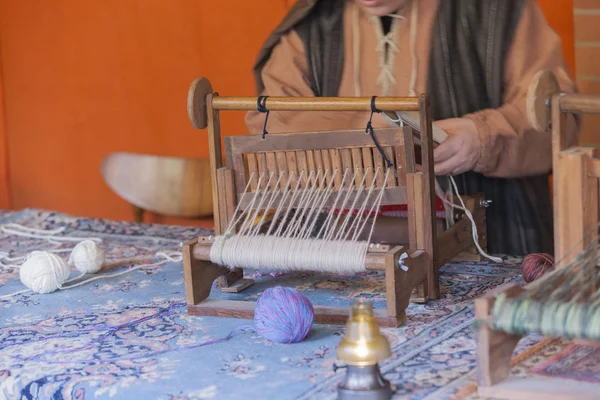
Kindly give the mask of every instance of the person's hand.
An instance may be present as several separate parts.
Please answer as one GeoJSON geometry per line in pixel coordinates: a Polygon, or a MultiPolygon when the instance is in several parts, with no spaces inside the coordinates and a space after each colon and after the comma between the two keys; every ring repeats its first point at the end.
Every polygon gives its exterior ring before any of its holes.
{"type": "Polygon", "coordinates": [[[481,144],[476,125],[472,120],[464,118],[454,118],[435,122],[435,125],[446,132],[449,137],[434,150],[434,171],[436,175],[456,175],[473,170],[479,161],[481,144]]]}

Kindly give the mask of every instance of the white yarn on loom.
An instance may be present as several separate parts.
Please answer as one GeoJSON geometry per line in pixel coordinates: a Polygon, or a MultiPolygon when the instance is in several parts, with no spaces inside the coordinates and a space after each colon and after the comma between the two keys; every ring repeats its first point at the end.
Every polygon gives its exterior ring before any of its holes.
{"type": "Polygon", "coordinates": [[[226,265],[230,268],[239,268],[271,270],[333,272],[360,272],[365,270],[365,259],[369,244],[364,241],[357,242],[341,240],[328,242],[324,245],[320,239],[298,239],[269,236],[247,236],[233,235],[228,237],[222,236],[217,236],[211,248],[210,257],[213,262],[220,265],[226,265]]]}

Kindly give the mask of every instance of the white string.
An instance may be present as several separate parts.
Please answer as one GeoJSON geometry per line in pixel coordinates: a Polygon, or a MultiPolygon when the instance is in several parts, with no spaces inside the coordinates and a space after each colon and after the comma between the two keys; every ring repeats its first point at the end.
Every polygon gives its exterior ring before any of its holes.
{"type": "MultiPolygon", "coordinates": [[[[364,185],[366,180],[367,174],[365,173],[358,189],[354,197],[352,204],[348,209],[349,211],[346,216],[342,225],[335,236],[334,240],[340,240],[342,236],[346,229],[348,223],[352,218],[352,214],[358,200],[361,192],[363,191],[365,187],[364,185]]],[[[355,171],[355,178],[358,172],[358,167],[355,171]]],[[[352,193],[351,190],[348,190],[348,193],[352,193]]]]}
{"type": "MultiPolygon", "coordinates": [[[[315,217],[305,235],[306,236],[300,237],[303,239],[307,239],[310,234],[313,230],[316,224],[318,217],[322,211],[325,206],[326,202],[329,198],[334,187],[335,176],[336,176],[338,171],[339,170],[335,169],[333,175],[330,179],[329,185],[322,197],[322,200],[317,211],[315,213],[315,217]]],[[[325,176],[327,176],[328,169],[325,172],[325,176]]]]}
{"type": "Polygon", "coordinates": [[[280,183],[283,176],[281,173],[275,185],[274,190],[271,191],[271,197],[266,207],[266,209],[263,213],[262,216],[253,233],[253,235],[256,235],[260,230],[267,218],[267,215],[271,209],[273,203],[280,191],[275,190],[280,187],[280,183]]]}
{"type": "Polygon", "coordinates": [[[48,231],[40,229],[26,227],[18,224],[10,223],[0,227],[0,229],[3,233],[23,237],[46,240],[52,244],[62,244],[59,242],[77,242],[85,240],[91,240],[98,243],[102,243],[102,239],[93,237],[84,237],[86,238],[66,236],[59,237],[55,235],[63,232],[66,229],[63,227],[48,231]]]}
{"type": "MultiPolygon", "coordinates": [[[[280,201],[280,206],[277,208],[272,220],[277,221],[282,210],[284,209],[283,204],[285,204],[285,200],[286,200],[290,192],[290,187],[292,180],[293,172],[295,171],[292,171],[292,172],[289,176],[280,201]]],[[[273,228],[275,224],[271,224],[268,230],[266,235],[268,236],[273,228]]]]}
{"type": "Polygon", "coordinates": [[[442,196],[442,201],[450,206],[450,207],[462,210],[471,222],[472,226],[472,235],[474,243],[480,255],[490,260],[498,263],[502,263],[503,261],[501,258],[495,257],[489,255],[480,247],[477,227],[473,217],[470,211],[466,207],[465,203],[460,195],[454,178],[450,175],[450,180],[457,196],[462,206],[462,207],[455,204],[449,202],[444,198],[442,196]]]}
{"type": "MultiPolygon", "coordinates": [[[[379,209],[382,201],[384,192],[384,188],[382,188],[376,200],[368,213],[370,214],[379,209]]],[[[360,234],[363,230],[365,226],[368,219],[365,219],[360,229],[356,231],[354,236],[352,240],[354,241],[357,240],[360,234]]],[[[369,243],[371,242],[371,238],[374,231],[376,216],[372,225],[370,232],[368,236],[367,241],[369,243]]],[[[392,169],[387,169],[384,182],[387,183],[389,174],[392,169]]]]}

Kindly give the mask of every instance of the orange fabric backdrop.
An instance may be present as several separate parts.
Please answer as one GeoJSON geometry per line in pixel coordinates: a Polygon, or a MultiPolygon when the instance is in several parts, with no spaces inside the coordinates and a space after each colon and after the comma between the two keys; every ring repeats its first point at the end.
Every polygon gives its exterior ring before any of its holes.
{"type": "MultiPolygon", "coordinates": [[[[268,0],[232,0],[220,2],[205,0],[101,0],[0,0],[0,208],[37,207],[88,216],[131,220],[130,207],[105,185],[99,173],[101,159],[110,152],[125,151],[180,156],[207,157],[206,133],[193,129],[187,119],[185,101],[190,82],[197,76],[207,76],[221,95],[251,95],[255,93],[251,67],[259,48],[269,32],[281,19],[292,2],[268,0]]],[[[539,0],[550,21],[563,38],[566,54],[572,67],[574,58],[572,0],[539,0]]],[[[223,134],[244,134],[243,113],[228,112],[222,119],[223,134]]]]}

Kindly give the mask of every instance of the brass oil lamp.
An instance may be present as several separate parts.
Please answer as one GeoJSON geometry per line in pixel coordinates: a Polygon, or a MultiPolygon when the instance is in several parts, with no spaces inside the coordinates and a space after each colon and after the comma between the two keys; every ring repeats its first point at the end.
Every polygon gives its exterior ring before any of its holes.
{"type": "Polygon", "coordinates": [[[360,300],[352,302],[349,319],[347,323],[344,336],[338,346],[337,353],[337,359],[345,364],[343,367],[334,366],[335,371],[339,368],[346,368],[346,375],[344,380],[338,387],[338,400],[389,400],[392,396],[392,389],[390,383],[382,377],[378,364],[392,355],[390,344],[386,337],[382,335],[373,313],[372,303],[360,300]]]}

